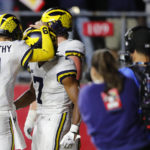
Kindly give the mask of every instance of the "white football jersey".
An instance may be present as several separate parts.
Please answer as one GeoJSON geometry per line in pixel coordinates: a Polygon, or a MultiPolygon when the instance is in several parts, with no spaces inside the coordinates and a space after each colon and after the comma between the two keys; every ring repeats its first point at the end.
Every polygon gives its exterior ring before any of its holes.
{"type": "Polygon", "coordinates": [[[27,51],[29,48],[25,43],[24,41],[2,41],[4,42],[0,42],[0,92],[0,110],[8,110],[12,108],[13,101],[14,97],[14,88],[16,76],[18,71],[21,66],[21,60],[23,60],[26,56],[28,52],[27,51]]]}
{"type": "Polygon", "coordinates": [[[66,111],[72,106],[72,102],[70,101],[68,96],[65,90],[63,85],[61,83],[64,78],[70,76],[72,76],[76,78],[76,69],[74,64],[73,61],[64,57],[57,57],[45,63],[40,67],[39,67],[38,63],[29,63],[29,66],[32,78],[34,89],[35,89],[36,97],[38,105],[38,111],[42,112],[43,113],[50,111],[51,112],[57,112],[61,113],[66,111]]]}
{"type": "Polygon", "coordinates": [[[69,40],[66,40],[58,44],[57,54],[56,52],[56,54],[60,56],[66,56],[64,57],[73,56],[77,56],[81,58],[83,57],[85,53],[85,49],[84,45],[81,41],[77,40],[67,39],[69,40]]]}

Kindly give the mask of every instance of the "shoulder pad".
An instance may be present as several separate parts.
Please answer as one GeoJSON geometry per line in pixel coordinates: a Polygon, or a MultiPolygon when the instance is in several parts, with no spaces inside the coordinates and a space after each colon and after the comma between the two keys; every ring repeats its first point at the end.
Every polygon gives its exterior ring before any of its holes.
{"type": "Polygon", "coordinates": [[[73,40],[69,42],[68,43],[68,44],[66,48],[68,48],[68,51],[70,49],[71,50],[75,50],[80,52],[84,54],[85,52],[85,47],[83,43],[81,41],[77,40],[73,40]]]}
{"type": "Polygon", "coordinates": [[[82,58],[83,57],[85,53],[85,49],[84,45],[81,41],[77,40],[73,40],[69,42],[68,43],[66,46],[65,56],[67,57],[70,56],[77,56],[82,58]]]}

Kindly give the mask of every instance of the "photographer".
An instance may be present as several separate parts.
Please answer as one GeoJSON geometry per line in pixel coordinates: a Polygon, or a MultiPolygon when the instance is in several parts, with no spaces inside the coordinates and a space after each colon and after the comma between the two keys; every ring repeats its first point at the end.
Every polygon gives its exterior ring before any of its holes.
{"type": "Polygon", "coordinates": [[[144,122],[145,126],[149,131],[150,129],[150,81],[149,83],[150,79],[150,28],[143,26],[139,26],[129,29],[125,35],[125,42],[126,52],[129,54],[127,59],[125,60],[131,60],[130,66],[128,67],[121,68],[120,71],[125,75],[132,78],[136,83],[139,89],[140,95],[140,103],[139,112],[141,116],[141,120],[144,122]]]}

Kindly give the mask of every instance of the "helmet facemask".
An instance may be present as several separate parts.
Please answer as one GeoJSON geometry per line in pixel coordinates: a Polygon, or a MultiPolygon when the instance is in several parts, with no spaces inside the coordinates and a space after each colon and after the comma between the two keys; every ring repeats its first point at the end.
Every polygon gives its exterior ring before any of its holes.
{"type": "Polygon", "coordinates": [[[69,33],[67,32],[72,30],[72,15],[67,11],[63,9],[57,9],[53,8],[51,9],[50,9],[44,12],[41,19],[42,22],[46,22],[51,29],[55,32],[57,36],[65,35],[69,33]]]}

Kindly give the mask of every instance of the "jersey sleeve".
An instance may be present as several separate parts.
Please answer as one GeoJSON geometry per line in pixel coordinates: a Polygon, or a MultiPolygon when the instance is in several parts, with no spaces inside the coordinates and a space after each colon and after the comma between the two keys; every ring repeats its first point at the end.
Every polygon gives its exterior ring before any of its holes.
{"type": "Polygon", "coordinates": [[[129,78],[133,79],[137,86],[139,87],[139,83],[138,80],[137,80],[135,75],[133,71],[131,71],[133,70],[127,67],[122,67],[124,68],[120,68],[119,71],[124,75],[129,78]]]}
{"type": "Polygon", "coordinates": [[[66,57],[71,56],[79,56],[77,57],[82,58],[83,57],[85,53],[85,49],[84,45],[81,41],[77,40],[72,40],[71,42],[67,44],[65,54],[66,57]]]}
{"type": "Polygon", "coordinates": [[[48,28],[47,26],[43,26],[40,28],[42,35],[42,48],[40,49],[29,48],[24,55],[21,62],[21,65],[26,68],[27,66],[28,62],[35,62],[46,61],[54,57],[55,55],[55,51],[52,40],[49,33],[48,28]]]}
{"type": "Polygon", "coordinates": [[[74,64],[72,60],[68,59],[63,61],[62,62],[58,69],[57,74],[57,81],[62,84],[62,80],[67,77],[71,77],[76,78],[76,76],[77,72],[74,64]]]}
{"type": "Polygon", "coordinates": [[[15,57],[19,60],[17,61],[22,61],[23,59],[27,59],[27,60],[31,58],[32,56],[32,51],[30,51],[30,47],[24,42],[26,41],[21,40],[23,41],[17,41],[19,40],[13,42],[13,44],[14,52],[13,50],[14,54],[13,52],[14,57],[15,57]],[[26,57],[26,58],[23,57],[27,56],[26,57]]]}

